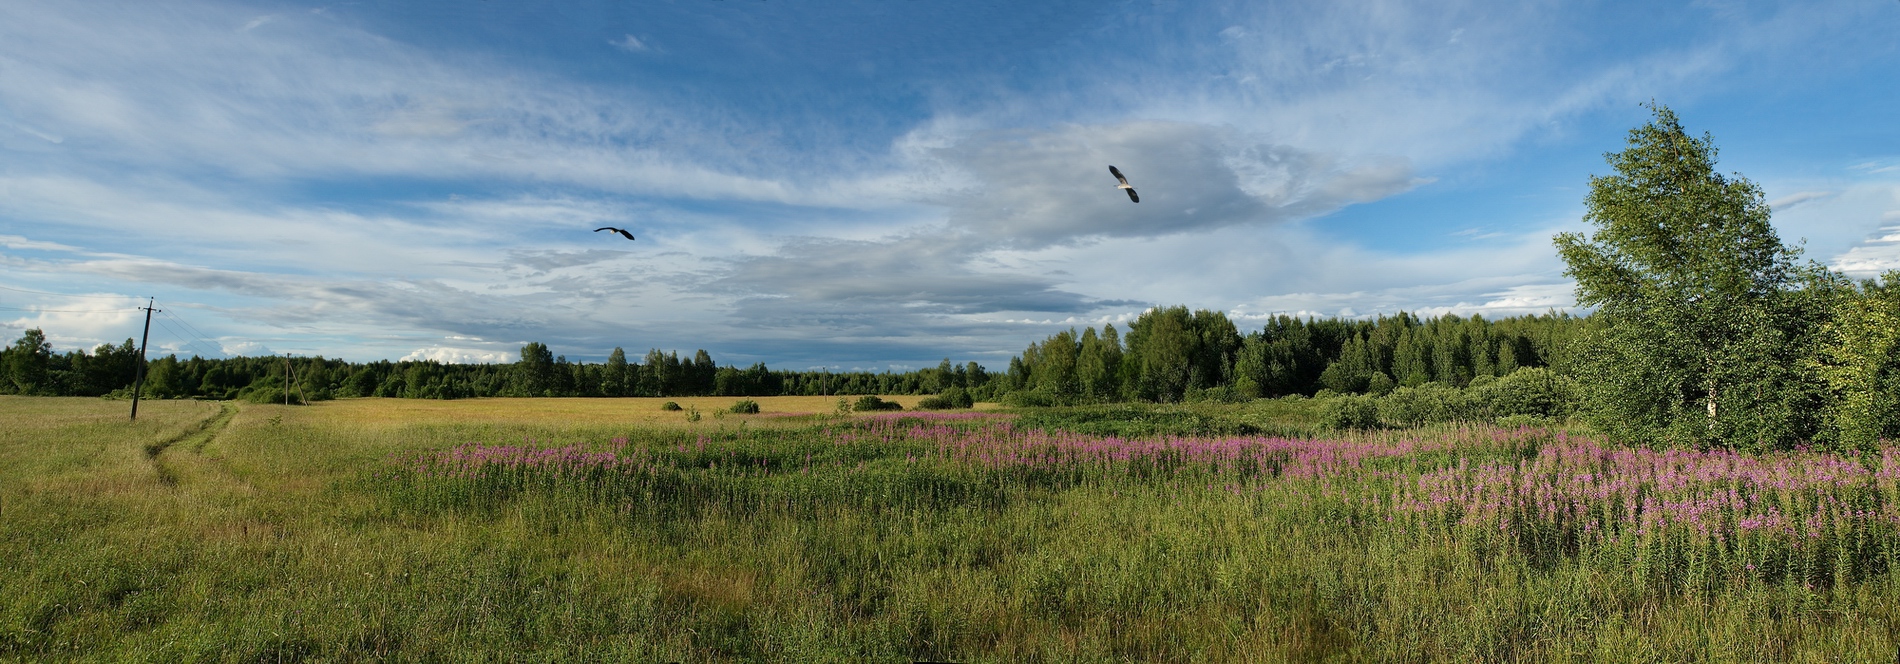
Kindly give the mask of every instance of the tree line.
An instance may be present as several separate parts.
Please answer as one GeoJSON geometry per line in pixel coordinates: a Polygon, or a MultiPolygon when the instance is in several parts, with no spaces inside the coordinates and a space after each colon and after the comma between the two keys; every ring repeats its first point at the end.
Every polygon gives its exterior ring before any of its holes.
{"type": "Polygon", "coordinates": [[[1452,313],[1428,318],[1406,313],[1367,319],[1271,317],[1261,329],[1242,334],[1225,313],[1176,307],[1153,309],[1133,320],[1125,337],[1113,325],[1062,331],[1032,345],[1014,359],[993,390],[1025,402],[1069,403],[1133,400],[1165,402],[1206,399],[1231,400],[1315,394],[1323,390],[1339,393],[1387,392],[1396,387],[1436,382],[1461,388],[1481,376],[1505,376],[1522,367],[1564,366],[1571,341],[1581,332],[1586,320],[1561,313],[1504,318],[1494,322],[1476,314],[1466,318],[1452,313]]]}
{"type": "MultiPolygon", "coordinates": [[[[1504,376],[1521,367],[1559,366],[1585,320],[1560,313],[1489,320],[1452,314],[1429,318],[1403,313],[1369,320],[1275,317],[1243,336],[1224,313],[1178,307],[1150,309],[1132,322],[1124,339],[1113,324],[1058,332],[1011,359],[1006,372],[992,373],[975,361],[956,365],[946,358],[937,367],[903,372],[776,371],[759,362],[746,367],[717,364],[703,348],[689,357],[653,349],[634,362],[617,347],[603,363],[573,362],[538,341],[525,344],[513,364],[453,364],[429,360],[356,362],[316,357],[159,358],[149,362],[143,392],[151,398],[242,399],[263,402],[308,401],[356,397],[455,399],[479,397],[622,397],[939,394],[956,387],[971,399],[1030,405],[1138,401],[1233,400],[1333,393],[1376,392],[1433,382],[1462,387],[1478,376],[1504,376]]],[[[32,329],[0,353],[0,393],[75,396],[125,395],[131,390],[138,362],[134,342],[55,354],[40,329],[32,329]]]]}
{"type": "MultiPolygon", "coordinates": [[[[775,371],[760,362],[744,368],[717,365],[703,348],[685,359],[676,352],[649,351],[641,362],[630,362],[623,348],[615,348],[604,363],[575,362],[553,354],[547,345],[533,341],[522,347],[520,360],[512,364],[460,364],[432,361],[380,361],[357,363],[320,357],[179,358],[173,354],[149,362],[142,393],[151,398],[239,399],[259,402],[310,401],[357,397],[452,399],[483,397],[623,397],[938,394],[950,388],[971,389],[989,382],[991,376],[975,361],[955,366],[947,358],[936,367],[904,372],[775,371]]],[[[133,388],[138,362],[136,345],[129,339],[122,345],[101,345],[90,353],[80,350],[56,354],[41,329],[30,329],[0,353],[0,394],[55,396],[128,396],[133,388]]]]}

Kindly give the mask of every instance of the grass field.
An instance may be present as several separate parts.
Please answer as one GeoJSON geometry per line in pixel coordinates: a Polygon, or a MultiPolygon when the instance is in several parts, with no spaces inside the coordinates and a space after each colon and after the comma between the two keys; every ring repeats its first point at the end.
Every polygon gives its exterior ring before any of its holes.
{"type": "Polygon", "coordinates": [[[0,397],[0,660],[11,661],[1617,661],[1895,661],[1900,631],[1900,451],[1869,458],[1800,453],[1760,458],[1616,449],[1572,432],[1459,428],[1320,435],[1298,403],[838,416],[835,398],[760,398],[761,415],[720,414],[734,399],[673,399],[703,417],[659,410],[661,399],[347,400],[302,407],[147,401],[134,425],[118,401],[0,397]]]}

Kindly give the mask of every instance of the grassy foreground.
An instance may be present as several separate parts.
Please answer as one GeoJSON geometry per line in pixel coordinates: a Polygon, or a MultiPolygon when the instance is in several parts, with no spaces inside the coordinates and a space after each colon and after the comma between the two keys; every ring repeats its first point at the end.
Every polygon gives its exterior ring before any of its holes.
{"type": "Polygon", "coordinates": [[[0,660],[15,661],[1384,661],[1894,661],[1900,633],[1899,457],[1839,458],[1804,453],[1764,459],[1620,451],[1554,432],[1441,429],[1308,439],[1280,405],[1233,406],[1230,414],[1163,409],[1050,411],[1011,416],[832,416],[835,398],[761,399],[761,416],[713,415],[732,399],[677,400],[705,414],[697,423],[650,400],[336,401],[301,407],[151,401],[131,425],[120,401],[0,397],[0,660]]]}

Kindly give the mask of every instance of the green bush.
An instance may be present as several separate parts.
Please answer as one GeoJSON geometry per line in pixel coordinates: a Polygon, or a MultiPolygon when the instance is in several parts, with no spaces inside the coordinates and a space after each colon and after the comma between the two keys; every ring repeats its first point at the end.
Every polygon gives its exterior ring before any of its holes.
{"type": "Polygon", "coordinates": [[[1369,377],[1363,374],[1354,373],[1344,362],[1333,362],[1326,367],[1319,379],[1321,384],[1327,389],[1341,393],[1359,393],[1365,391],[1369,377]]]}
{"type": "Polygon", "coordinates": [[[974,399],[963,389],[959,387],[950,387],[938,395],[926,398],[920,401],[916,408],[926,410],[939,410],[969,408],[974,406],[974,399]]]}
{"type": "Polygon", "coordinates": [[[1376,401],[1380,420],[1399,426],[1416,426],[1431,423],[1481,419],[1482,415],[1464,391],[1438,382],[1433,382],[1415,387],[1400,387],[1376,401]]]}
{"type": "Polygon", "coordinates": [[[1400,386],[1375,400],[1379,420],[1388,425],[1408,427],[1455,421],[1491,421],[1510,426],[1567,419],[1575,411],[1579,390],[1574,380],[1545,368],[1526,367],[1502,378],[1483,376],[1475,377],[1467,388],[1460,389],[1436,381],[1414,386],[1400,386]]]}
{"type": "Polygon", "coordinates": [[[1047,407],[1060,405],[1060,400],[1054,396],[1042,391],[1026,390],[1017,390],[1005,394],[1001,399],[1001,403],[1007,406],[1020,408],[1039,407],[1047,407]]]}
{"type": "Polygon", "coordinates": [[[1379,396],[1385,395],[1391,392],[1397,387],[1397,383],[1389,376],[1383,372],[1374,372],[1368,381],[1367,388],[1367,392],[1372,395],[1379,396]]]}
{"type": "Polygon", "coordinates": [[[1378,427],[1380,423],[1379,408],[1374,398],[1363,396],[1341,396],[1327,399],[1320,407],[1320,424],[1324,427],[1335,430],[1360,429],[1369,429],[1378,427]]]}
{"type": "Polygon", "coordinates": [[[747,399],[737,401],[730,407],[729,412],[736,414],[756,414],[760,412],[760,405],[754,400],[747,399]]]}
{"type": "Polygon", "coordinates": [[[661,410],[666,411],[680,411],[684,409],[676,402],[672,401],[666,401],[661,406],[661,410]]]}
{"type": "Polygon", "coordinates": [[[885,401],[874,395],[865,395],[856,400],[853,406],[853,410],[862,412],[873,411],[886,411],[903,410],[902,404],[885,401]]]}
{"type": "Polygon", "coordinates": [[[1468,391],[1473,402],[1481,405],[1491,417],[1527,416],[1560,419],[1569,417],[1575,410],[1579,395],[1579,389],[1574,379],[1540,367],[1525,367],[1494,381],[1482,384],[1475,383],[1468,391]]]}
{"type": "Polygon", "coordinates": [[[1187,402],[1241,403],[1252,399],[1247,397],[1244,391],[1236,387],[1224,386],[1202,389],[1190,387],[1183,400],[1187,402]]]}
{"type": "Polygon", "coordinates": [[[1020,414],[1016,422],[1022,429],[1041,429],[1091,435],[1143,438],[1163,436],[1254,436],[1271,431],[1244,419],[1233,409],[1198,409],[1180,405],[1121,403],[1030,410],[1020,414]]]}
{"type": "MultiPolygon", "coordinates": [[[[237,395],[238,399],[248,403],[265,404],[286,404],[286,396],[280,386],[252,386],[242,389],[237,395]]],[[[291,404],[302,405],[306,403],[299,393],[293,391],[289,396],[288,402],[291,404]]]]}

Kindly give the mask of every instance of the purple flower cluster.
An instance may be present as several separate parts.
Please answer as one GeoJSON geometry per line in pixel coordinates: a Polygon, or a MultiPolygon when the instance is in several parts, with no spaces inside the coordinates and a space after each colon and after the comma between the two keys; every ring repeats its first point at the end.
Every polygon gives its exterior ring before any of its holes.
{"type": "Polygon", "coordinates": [[[1885,446],[1878,459],[1804,451],[1760,456],[1732,452],[1611,448],[1594,439],[1560,436],[1533,457],[1513,464],[1467,464],[1421,473],[1411,485],[1394,492],[1393,505],[1401,511],[1432,515],[1466,526],[1494,526],[1529,521],[1578,527],[1591,539],[1639,536],[1681,526],[1703,537],[1725,539],[1748,534],[1817,538],[1828,532],[1877,524],[1900,527],[1900,448],[1885,446]]]}
{"type": "Polygon", "coordinates": [[[1534,449],[1550,434],[1538,429],[1464,429],[1428,439],[1410,437],[1381,440],[1321,440],[1275,437],[1181,437],[1128,438],[1020,428],[1005,420],[973,428],[926,421],[909,422],[894,418],[831,434],[837,443],[916,441],[929,442],[943,460],[988,468],[1041,467],[1052,469],[1090,468],[1109,470],[1132,464],[1148,468],[1158,464],[1223,474],[1266,475],[1293,478],[1335,478],[1364,471],[1367,460],[1402,459],[1429,453],[1455,453],[1466,450],[1534,449]]]}

